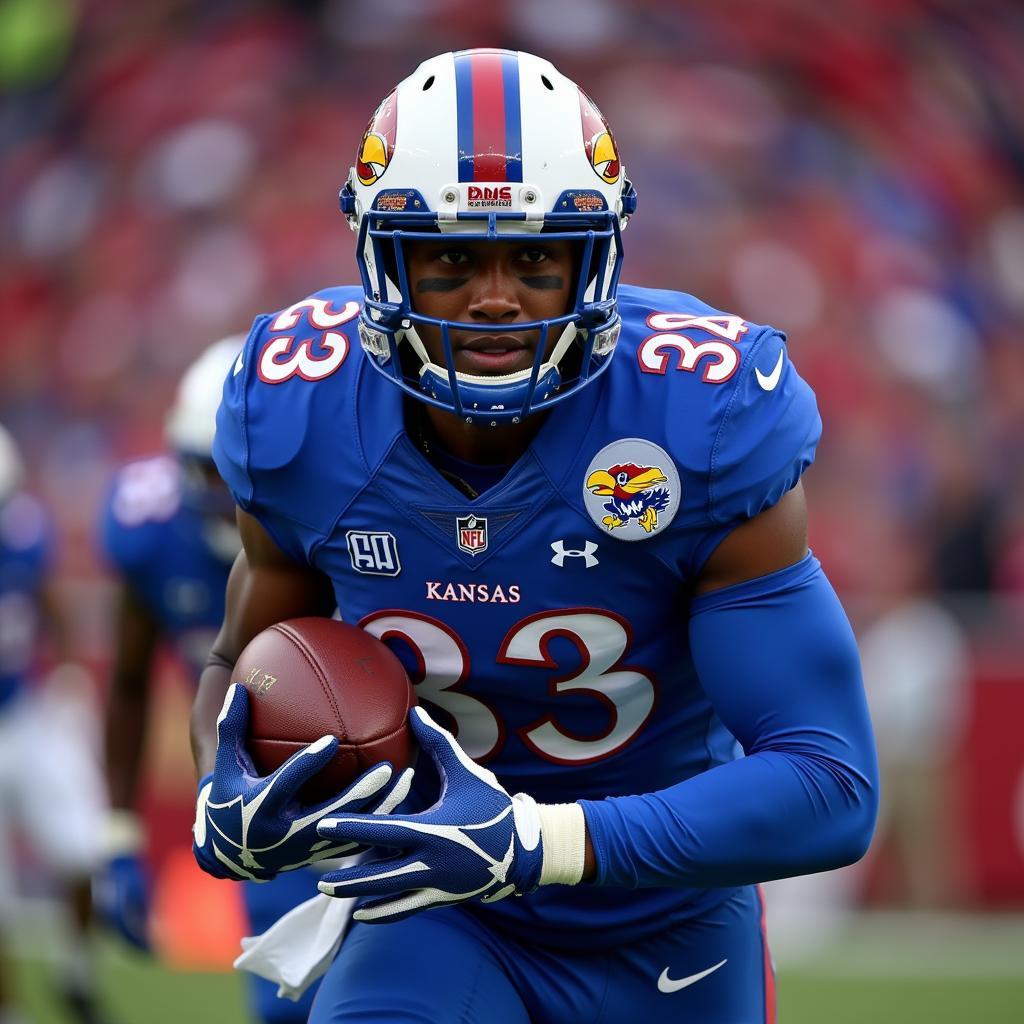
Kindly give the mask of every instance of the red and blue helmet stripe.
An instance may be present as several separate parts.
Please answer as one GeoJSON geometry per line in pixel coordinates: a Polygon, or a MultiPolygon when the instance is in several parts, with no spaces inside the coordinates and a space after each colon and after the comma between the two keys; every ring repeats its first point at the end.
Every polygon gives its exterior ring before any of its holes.
{"type": "Polygon", "coordinates": [[[516,52],[493,49],[477,49],[454,54],[456,84],[459,182],[499,181],[522,182],[522,129],[519,80],[519,58],[516,52]]]}

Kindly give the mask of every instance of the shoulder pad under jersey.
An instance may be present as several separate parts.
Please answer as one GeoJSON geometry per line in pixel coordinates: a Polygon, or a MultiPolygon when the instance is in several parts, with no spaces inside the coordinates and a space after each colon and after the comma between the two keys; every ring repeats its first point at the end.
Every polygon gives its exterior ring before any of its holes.
{"type": "Polygon", "coordinates": [[[771,327],[748,323],[738,316],[717,310],[686,293],[624,287],[619,292],[628,358],[635,361],[635,374],[618,374],[616,378],[631,377],[634,394],[630,399],[663,438],[686,479],[681,524],[705,522],[719,526],[732,526],[775,504],[795,484],[813,459],[822,428],[814,395],[789,358],[784,334],[771,327]]]}
{"type": "Polygon", "coordinates": [[[361,352],[356,328],[363,292],[356,287],[336,287],[323,290],[279,312],[257,317],[235,364],[225,382],[213,450],[216,465],[239,506],[257,518],[284,552],[298,561],[306,561],[310,546],[328,532],[341,510],[339,496],[358,489],[357,474],[345,472],[346,456],[356,452],[353,391],[361,352]],[[324,459],[324,448],[338,453],[336,459],[324,459]]]}

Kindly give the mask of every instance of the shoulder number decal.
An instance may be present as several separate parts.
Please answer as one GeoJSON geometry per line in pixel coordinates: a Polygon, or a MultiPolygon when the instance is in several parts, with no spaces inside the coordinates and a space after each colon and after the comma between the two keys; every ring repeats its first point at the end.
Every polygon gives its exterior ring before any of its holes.
{"type": "MultiPolygon", "coordinates": [[[[568,694],[586,695],[606,707],[608,726],[598,735],[578,736],[561,727],[553,714],[516,730],[523,743],[544,760],[564,765],[584,765],[612,755],[632,741],[649,718],[657,700],[656,683],[645,671],[622,663],[632,639],[627,623],[612,612],[589,607],[539,613],[515,624],[504,639],[496,658],[498,663],[558,670],[558,664],[551,655],[550,641],[557,636],[574,643],[582,661],[574,674],[555,676],[547,683],[552,697],[568,694]]],[[[460,638],[444,623],[418,613],[390,609],[369,615],[358,625],[380,639],[399,638],[409,646],[420,668],[414,681],[419,696],[445,710],[454,720],[454,731],[464,750],[477,761],[485,760],[499,751],[505,740],[506,726],[487,703],[460,690],[471,671],[469,652],[460,638]]]]}
{"type": "Polygon", "coordinates": [[[675,352],[675,369],[695,372],[703,359],[702,380],[709,383],[724,383],[732,377],[740,363],[740,353],[733,343],[749,328],[740,317],[730,315],[702,316],[685,314],[653,313],[647,319],[648,326],[660,333],[649,336],[638,347],[637,356],[641,371],[647,373],[665,375],[675,352]],[[716,340],[697,342],[678,332],[685,329],[698,330],[714,335],[716,340]]]}
{"type": "Polygon", "coordinates": [[[292,330],[299,322],[303,312],[307,309],[310,326],[322,332],[318,339],[304,339],[295,347],[296,336],[292,335],[271,338],[264,346],[258,361],[258,374],[263,383],[278,384],[297,376],[306,381],[322,380],[339,369],[348,354],[349,342],[345,335],[332,329],[352,320],[359,314],[360,304],[352,300],[339,311],[334,310],[326,300],[313,297],[306,299],[281,312],[270,326],[272,331],[292,330]],[[313,355],[314,342],[327,354],[313,355]]]}

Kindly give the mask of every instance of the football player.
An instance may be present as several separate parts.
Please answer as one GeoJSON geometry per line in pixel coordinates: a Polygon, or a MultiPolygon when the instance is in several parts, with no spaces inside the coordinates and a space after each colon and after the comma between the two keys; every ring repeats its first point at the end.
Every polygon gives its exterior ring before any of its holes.
{"type": "MultiPolygon", "coordinates": [[[[19,826],[37,857],[52,874],[67,905],[70,928],[59,936],[60,975],[56,988],[73,1020],[93,1024],[104,1019],[96,998],[94,959],[90,939],[91,910],[90,881],[102,855],[98,839],[105,801],[101,775],[82,720],[81,694],[62,684],[76,681],[76,675],[54,672],[44,686],[32,685],[44,634],[61,663],[69,653],[67,630],[48,582],[54,540],[52,520],[40,502],[22,488],[23,464],[11,435],[0,426],[0,935],[8,931],[14,894],[13,825],[19,826]]],[[[0,962],[0,1024],[21,1020],[10,1004],[0,962]]]]}
{"type": "MultiPolygon", "coordinates": [[[[94,889],[102,917],[135,947],[147,951],[150,881],[143,856],[144,835],[136,812],[137,785],[146,738],[152,665],[159,645],[165,642],[179,657],[189,674],[197,680],[224,613],[224,594],[228,571],[240,547],[232,499],[212,463],[211,448],[223,380],[239,353],[244,336],[225,338],[206,349],[184,374],[165,424],[168,453],[122,466],[111,486],[101,517],[102,547],[119,578],[115,655],[106,710],[105,749],[111,808],[106,831],[107,861],[94,889]]],[[[252,927],[260,932],[295,905],[316,892],[316,877],[303,871],[283,876],[271,886],[245,886],[245,903],[252,927]]],[[[299,1006],[277,999],[275,987],[254,977],[251,993],[252,1010],[263,1022],[305,1022],[313,993],[299,1006]]]]}
{"type": "Polygon", "coordinates": [[[330,288],[257,319],[225,386],[213,455],[238,504],[243,549],[229,577],[226,615],[193,707],[193,745],[200,777],[194,852],[214,875],[267,878],[323,848],[370,851],[319,882],[325,896],[360,901],[312,1010],[311,1021],[399,1020],[532,1021],[672,1019],[718,1023],[774,1020],[773,979],[757,882],[852,863],[868,848],[877,809],[876,761],[855,643],[844,612],[807,543],[802,473],[812,462],[821,427],[813,394],[794,369],[782,334],[679,292],[620,285],[621,233],[637,204],[612,133],[593,101],[545,60],[525,53],[480,48],[431,58],[386,97],[370,120],[340,202],[356,234],[361,286],[330,288]],[[236,655],[255,631],[289,616],[329,613],[337,603],[343,618],[384,639],[406,663],[421,699],[410,720],[422,749],[412,793],[396,813],[389,767],[375,769],[327,804],[304,808],[293,795],[335,748],[328,736],[260,779],[243,748],[248,692],[230,678],[236,655]]]}

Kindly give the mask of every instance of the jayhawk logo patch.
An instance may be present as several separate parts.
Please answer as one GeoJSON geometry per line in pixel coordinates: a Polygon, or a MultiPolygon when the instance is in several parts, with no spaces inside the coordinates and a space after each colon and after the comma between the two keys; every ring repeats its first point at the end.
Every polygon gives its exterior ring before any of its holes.
{"type": "Polygon", "coordinates": [[[629,541],[645,540],[667,527],[678,509],[680,500],[680,480],[672,460],[663,449],[644,439],[630,438],[614,442],[603,449],[592,459],[585,478],[584,499],[588,513],[595,523],[618,539],[629,541]]]}

